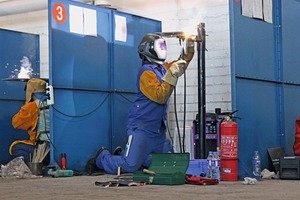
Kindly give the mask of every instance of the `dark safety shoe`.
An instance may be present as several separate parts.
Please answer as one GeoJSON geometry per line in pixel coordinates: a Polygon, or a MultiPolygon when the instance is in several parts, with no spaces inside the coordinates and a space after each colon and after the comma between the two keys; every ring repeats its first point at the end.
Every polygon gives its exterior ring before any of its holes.
{"type": "Polygon", "coordinates": [[[123,150],[121,146],[117,146],[113,152],[113,155],[121,155],[122,150],[123,150]]]}
{"type": "Polygon", "coordinates": [[[96,154],[91,158],[88,161],[86,165],[86,172],[90,175],[94,173],[103,172],[103,170],[99,169],[96,165],[96,160],[97,158],[103,150],[106,150],[106,147],[101,147],[101,148],[97,150],[96,154]]]}

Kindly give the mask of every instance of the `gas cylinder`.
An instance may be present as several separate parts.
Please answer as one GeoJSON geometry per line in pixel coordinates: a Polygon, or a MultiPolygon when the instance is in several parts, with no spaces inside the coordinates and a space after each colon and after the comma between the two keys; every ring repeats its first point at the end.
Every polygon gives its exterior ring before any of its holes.
{"type": "Polygon", "coordinates": [[[221,158],[226,159],[237,159],[238,157],[238,125],[237,123],[230,120],[231,121],[226,121],[221,123],[221,158]]]}
{"type": "Polygon", "coordinates": [[[232,121],[233,116],[231,115],[236,112],[238,111],[236,111],[228,115],[223,122],[221,124],[220,132],[221,154],[221,169],[220,167],[221,179],[223,181],[237,181],[238,179],[238,125],[236,122],[232,121]]]}

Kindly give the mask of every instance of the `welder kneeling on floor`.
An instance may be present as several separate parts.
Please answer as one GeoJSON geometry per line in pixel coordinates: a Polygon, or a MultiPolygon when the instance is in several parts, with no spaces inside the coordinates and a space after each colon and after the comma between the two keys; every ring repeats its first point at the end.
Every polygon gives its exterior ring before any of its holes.
{"type": "Polygon", "coordinates": [[[139,68],[136,85],[137,87],[137,93],[135,102],[129,112],[127,124],[127,129],[128,141],[125,149],[121,152],[121,148],[117,148],[112,155],[105,147],[101,147],[94,156],[87,162],[86,169],[88,173],[92,173],[100,169],[111,174],[117,174],[119,167],[124,172],[134,172],[141,168],[148,168],[151,163],[151,153],[160,153],[173,152],[173,148],[166,136],[167,124],[167,115],[169,103],[169,99],[177,83],[178,78],[185,72],[194,54],[194,41],[191,39],[186,39],[186,51],[179,60],[175,60],[169,63],[165,62],[167,55],[167,50],[166,41],[160,35],[152,34],[146,34],[143,38],[138,47],[138,52],[142,62],[141,67],[139,68]]]}

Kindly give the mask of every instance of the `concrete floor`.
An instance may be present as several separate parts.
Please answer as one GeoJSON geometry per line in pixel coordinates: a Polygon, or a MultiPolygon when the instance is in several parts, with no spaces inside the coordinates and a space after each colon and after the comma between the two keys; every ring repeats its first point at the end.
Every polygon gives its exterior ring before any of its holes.
{"type": "Polygon", "coordinates": [[[191,199],[208,199],[219,200],[235,199],[256,200],[260,199],[267,200],[287,200],[299,197],[300,189],[300,182],[297,180],[284,180],[274,179],[268,180],[266,179],[259,181],[254,185],[244,185],[242,181],[230,182],[221,181],[218,185],[210,185],[206,186],[196,185],[157,185],[113,187],[106,188],[94,185],[96,181],[106,181],[117,180],[117,176],[111,175],[102,175],[98,176],[78,176],[58,178],[47,177],[35,178],[24,178],[20,179],[14,178],[0,178],[0,200],[13,199],[23,200],[30,199],[53,199],[57,200],[78,199],[118,199],[122,200],[145,199],[153,200],[158,199],[171,200],[178,199],[184,200],[191,199]]]}

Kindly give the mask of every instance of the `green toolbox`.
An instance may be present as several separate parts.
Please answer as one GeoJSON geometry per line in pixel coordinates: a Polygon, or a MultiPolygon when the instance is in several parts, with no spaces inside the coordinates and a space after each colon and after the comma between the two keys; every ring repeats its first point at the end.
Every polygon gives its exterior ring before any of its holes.
{"type": "Polygon", "coordinates": [[[185,184],[185,176],[189,163],[189,153],[160,153],[158,154],[152,154],[152,160],[151,164],[149,168],[142,171],[138,171],[133,174],[133,181],[144,182],[151,184],[160,185],[176,185],[185,184]]]}

